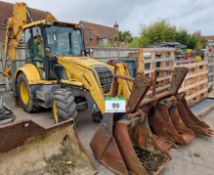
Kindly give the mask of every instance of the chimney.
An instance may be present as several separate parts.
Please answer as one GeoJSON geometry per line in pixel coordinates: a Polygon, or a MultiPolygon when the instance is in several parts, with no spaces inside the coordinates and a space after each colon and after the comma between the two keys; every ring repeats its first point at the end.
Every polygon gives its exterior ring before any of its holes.
{"type": "Polygon", "coordinates": [[[119,25],[116,21],[115,24],[113,26],[118,32],[119,29],[119,25]]]}

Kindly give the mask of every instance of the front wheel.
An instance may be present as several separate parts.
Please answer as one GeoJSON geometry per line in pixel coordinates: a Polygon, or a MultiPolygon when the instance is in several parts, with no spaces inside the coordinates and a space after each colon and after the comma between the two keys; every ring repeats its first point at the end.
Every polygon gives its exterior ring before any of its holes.
{"type": "Polygon", "coordinates": [[[24,110],[27,112],[33,112],[37,111],[38,107],[37,109],[36,105],[34,101],[36,100],[34,100],[35,98],[30,87],[28,83],[28,81],[24,74],[20,74],[18,77],[17,82],[18,94],[18,98],[19,102],[24,110]]]}
{"type": "Polygon", "coordinates": [[[74,100],[74,97],[71,90],[67,88],[63,88],[56,90],[54,93],[54,97],[52,106],[52,110],[54,117],[55,122],[58,123],[67,120],[71,118],[76,118],[77,114],[76,104],[74,100]]]}
{"type": "Polygon", "coordinates": [[[100,123],[102,121],[103,117],[102,113],[100,111],[98,112],[93,112],[92,114],[92,118],[93,122],[98,123],[100,123]]]}

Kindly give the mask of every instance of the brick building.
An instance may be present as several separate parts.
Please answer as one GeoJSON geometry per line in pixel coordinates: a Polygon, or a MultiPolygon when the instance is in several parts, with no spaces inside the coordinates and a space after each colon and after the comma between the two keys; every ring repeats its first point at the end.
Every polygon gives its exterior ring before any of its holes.
{"type": "Polygon", "coordinates": [[[78,22],[82,25],[83,25],[85,33],[84,32],[85,43],[87,47],[104,47],[110,45],[114,46],[115,44],[116,46],[116,42],[114,41],[113,40],[114,34],[115,36],[118,32],[119,26],[116,22],[113,27],[106,26],[89,22],[83,21],[78,22]]]}

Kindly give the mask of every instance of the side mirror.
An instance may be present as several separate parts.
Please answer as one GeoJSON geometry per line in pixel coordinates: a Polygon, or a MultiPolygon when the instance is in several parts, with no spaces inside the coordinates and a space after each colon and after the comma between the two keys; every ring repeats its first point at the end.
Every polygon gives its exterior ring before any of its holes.
{"type": "Polygon", "coordinates": [[[46,58],[50,58],[51,56],[51,49],[48,47],[46,47],[45,50],[45,56],[46,58]]]}

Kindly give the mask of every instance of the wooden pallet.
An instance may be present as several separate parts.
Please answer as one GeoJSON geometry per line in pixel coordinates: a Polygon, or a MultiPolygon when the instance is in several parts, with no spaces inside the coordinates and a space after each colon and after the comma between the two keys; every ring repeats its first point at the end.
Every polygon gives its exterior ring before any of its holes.
{"type": "MultiPolygon", "coordinates": [[[[175,64],[175,49],[171,48],[146,48],[142,49],[139,49],[137,55],[138,53],[138,60],[142,61],[144,63],[144,67],[143,70],[146,76],[150,77],[154,77],[155,75],[155,70],[158,69],[167,69],[172,70],[175,64]]],[[[171,72],[161,72],[157,74],[156,73],[157,78],[156,85],[156,94],[158,94],[168,89],[170,86],[171,72]]],[[[129,57],[134,57],[134,53],[129,55],[131,56],[129,57]]],[[[149,90],[148,95],[149,95],[153,92],[149,90]]]]}
{"type": "MultiPolygon", "coordinates": [[[[182,64],[176,65],[179,67],[187,67],[189,71],[183,83],[179,92],[185,92],[186,94],[186,98],[189,105],[193,105],[197,103],[207,97],[208,93],[208,80],[207,76],[208,70],[208,65],[206,61],[204,62],[199,62],[186,64],[182,64]]],[[[138,57],[138,60],[142,61],[142,62],[144,66],[140,71],[141,72],[143,71],[146,75],[150,77],[154,77],[154,73],[157,68],[164,69],[169,69],[174,70],[172,69],[176,66],[175,64],[175,54],[174,56],[175,51],[174,49],[166,48],[147,48],[143,49],[139,49],[137,52],[129,53],[129,58],[134,58],[138,57]]],[[[166,91],[170,86],[171,74],[173,73],[167,72],[162,72],[164,73],[160,73],[157,77],[156,86],[156,94],[160,94],[162,92],[166,91]]],[[[147,95],[151,95],[152,94],[152,90],[151,89],[147,95]]]]}
{"type": "Polygon", "coordinates": [[[211,99],[214,99],[214,91],[211,92],[207,94],[209,95],[207,97],[211,99]]]}
{"type": "Polygon", "coordinates": [[[214,89],[214,41],[208,41],[208,43],[207,43],[204,56],[206,61],[208,61],[208,83],[209,91],[213,91],[214,89]]]}
{"type": "Polygon", "coordinates": [[[199,102],[208,96],[208,80],[207,75],[208,71],[207,66],[208,68],[208,64],[205,60],[205,62],[193,63],[179,65],[178,67],[181,66],[187,67],[189,71],[179,91],[180,92],[185,92],[186,94],[186,98],[189,105],[193,105],[199,102]]]}

